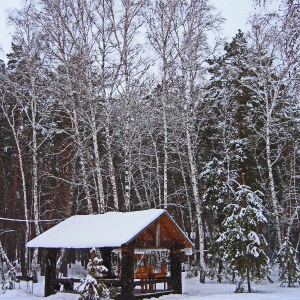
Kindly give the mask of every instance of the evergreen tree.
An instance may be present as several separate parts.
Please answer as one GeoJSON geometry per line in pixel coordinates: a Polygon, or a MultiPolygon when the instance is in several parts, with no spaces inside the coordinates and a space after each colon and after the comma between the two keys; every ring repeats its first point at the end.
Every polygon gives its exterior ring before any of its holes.
{"type": "Polygon", "coordinates": [[[109,291],[105,285],[100,279],[104,277],[104,273],[107,272],[107,268],[103,264],[103,260],[97,255],[95,247],[91,251],[91,257],[88,264],[89,273],[78,288],[78,290],[80,293],[80,300],[99,300],[103,298],[107,298],[109,295],[109,291]]]}
{"type": "Polygon", "coordinates": [[[282,283],[281,282],[281,286],[287,284],[288,287],[293,287],[296,282],[297,282],[299,274],[299,269],[296,258],[296,254],[297,252],[290,241],[288,237],[286,237],[281,248],[278,252],[279,272],[279,279],[282,283]]]}
{"type": "Polygon", "coordinates": [[[251,281],[255,280],[257,281],[261,280],[268,275],[269,269],[269,260],[264,250],[266,242],[263,236],[259,231],[261,224],[268,222],[263,213],[263,209],[261,195],[258,191],[254,192],[247,186],[238,184],[233,203],[227,205],[224,210],[226,217],[222,224],[223,231],[217,241],[220,243],[223,251],[223,259],[233,271],[234,275],[238,277],[236,292],[244,292],[243,283],[246,279],[248,292],[252,293],[251,281]]]}
{"type": "Polygon", "coordinates": [[[206,237],[206,241],[208,246],[206,260],[207,260],[208,272],[211,278],[217,277],[217,278],[220,283],[222,279],[223,267],[222,254],[216,242],[217,237],[220,235],[221,229],[221,225],[224,220],[223,209],[227,205],[230,191],[227,182],[228,178],[227,171],[224,167],[225,163],[224,161],[220,161],[216,158],[214,158],[205,165],[200,176],[203,185],[206,188],[202,197],[204,206],[204,216],[207,224],[206,237]]]}
{"type": "Polygon", "coordinates": [[[204,135],[200,138],[206,140],[206,134],[210,140],[207,144],[212,146],[209,153],[220,160],[224,160],[224,165],[227,170],[227,174],[228,180],[233,179],[237,181],[241,184],[247,183],[252,189],[256,190],[261,184],[255,157],[256,152],[252,147],[261,147],[261,144],[257,143],[257,135],[256,133],[260,125],[256,110],[258,105],[257,99],[251,89],[242,85],[242,81],[246,78],[250,78],[254,83],[256,79],[247,60],[251,52],[250,48],[243,32],[239,31],[230,43],[226,43],[224,48],[225,54],[220,57],[208,60],[210,66],[208,70],[211,76],[204,103],[205,107],[200,109],[206,113],[208,121],[200,132],[204,135]]]}

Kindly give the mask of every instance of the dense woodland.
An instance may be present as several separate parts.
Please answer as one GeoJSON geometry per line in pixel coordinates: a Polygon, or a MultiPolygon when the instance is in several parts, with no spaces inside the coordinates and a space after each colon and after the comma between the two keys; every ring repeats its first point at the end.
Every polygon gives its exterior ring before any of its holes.
{"type": "Polygon", "coordinates": [[[7,55],[7,62],[1,62],[0,87],[0,246],[2,261],[20,261],[23,274],[35,273],[39,250],[28,251],[25,246],[28,241],[67,217],[77,214],[91,214],[112,211],[129,211],[153,208],[165,208],[188,235],[195,233],[196,262],[200,271],[200,281],[204,282],[206,276],[216,274],[221,278],[227,272],[246,278],[261,278],[267,274],[276,253],[281,269],[281,279],[291,284],[295,282],[300,240],[299,210],[300,204],[299,110],[300,80],[300,5],[298,0],[277,0],[281,7],[271,14],[264,11],[264,2],[252,3],[259,6],[258,13],[248,17],[252,28],[246,33],[238,31],[229,43],[224,41],[220,30],[223,18],[208,0],[141,1],[125,0],[41,0],[26,2],[23,9],[9,13],[9,21],[15,31],[11,53],[7,55]]]}

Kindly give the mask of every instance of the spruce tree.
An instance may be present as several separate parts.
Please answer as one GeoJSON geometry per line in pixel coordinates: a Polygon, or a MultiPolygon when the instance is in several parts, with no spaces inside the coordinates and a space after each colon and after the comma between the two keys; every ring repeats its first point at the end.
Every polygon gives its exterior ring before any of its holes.
{"type": "Polygon", "coordinates": [[[225,164],[224,160],[219,160],[214,158],[205,165],[201,174],[200,173],[200,178],[205,189],[202,196],[204,216],[207,223],[207,230],[206,234],[207,250],[206,260],[208,269],[207,272],[211,279],[217,277],[219,283],[220,281],[221,283],[223,274],[224,264],[221,258],[222,254],[216,242],[217,237],[220,235],[221,225],[224,220],[222,212],[224,208],[228,203],[228,196],[230,192],[227,183],[227,171],[224,166],[225,164]]]}
{"type": "Polygon", "coordinates": [[[281,286],[285,286],[287,284],[288,287],[294,287],[295,283],[297,282],[300,270],[299,269],[296,258],[296,254],[297,252],[290,241],[288,237],[286,237],[281,248],[278,252],[279,272],[279,279],[281,282],[281,286]]]}
{"type": "Polygon", "coordinates": [[[243,283],[246,279],[248,292],[252,293],[251,280],[260,281],[269,274],[269,259],[264,250],[266,242],[262,234],[259,233],[259,229],[262,224],[268,222],[263,214],[263,207],[259,192],[254,192],[247,186],[238,184],[233,203],[229,204],[225,207],[223,212],[226,217],[222,224],[223,231],[217,241],[221,244],[223,255],[222,259],[227,263],[229,268],[233,271],[236,278],[237,287],[236,292],[242,292],[245,290],[243,283]]]}
{"type": "Polygon", "coordinates": [[[107,272],[107,268],[103,265],[103,261],[101,257],[97,255],[95,247],[90,251],[91,257],[88,264],[89,273],[78,288],[78,290],[80,293],[80,300],[99,300],[103,298],[109,298],[109,291],[106,286],[101,280],[104,276],[104,273],[107,272]]]}

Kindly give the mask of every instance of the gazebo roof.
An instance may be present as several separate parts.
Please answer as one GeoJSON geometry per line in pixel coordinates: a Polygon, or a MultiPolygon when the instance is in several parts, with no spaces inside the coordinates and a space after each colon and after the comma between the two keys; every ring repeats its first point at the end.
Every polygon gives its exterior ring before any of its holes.
{"type": "Polygon", "coordinates": [[[119,247],[133,243],[137,247],[166,247],[177,244],[182,248],[192,248],[192,243],[166,211],[162,209],[152,209],[143,211],[129,212],[108,212],[104,214],[90,215],[81,215],[73,216],[65,220],[28,242],[27,247],[56,248],[70,248],[119,247]]]}

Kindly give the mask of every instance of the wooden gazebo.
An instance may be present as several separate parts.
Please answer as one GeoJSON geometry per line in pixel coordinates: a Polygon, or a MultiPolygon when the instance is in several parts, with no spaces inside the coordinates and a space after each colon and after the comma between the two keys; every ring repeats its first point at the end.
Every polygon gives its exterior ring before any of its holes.
{"type": "Polygon", "coordinates": [[[103,260],[103,264],[108,268],[107,280],[111,279],[110,283],[120,288],[120,292],[117,296],[116,299],[128,300],[161,295],[169,293],[182,294],[182,286],[181,259],[183,250],[192,248],[192,243],[180,228],[166,211],[162,209],[152,209],[148,210],[122,213],[120,212],[109,212],[104,214],[92,215],[83,215],[71,217],[43,233],[29,242],[26,247],[32,247],[45,248],[47,255],[47,265],[45,277],[45,297],[55,293],[54,283],[56,279],[56,262],[59,248],[87,249],[85,248],[100,248],[103,260]],[[135,251],[143,249],[168,249],[170,253],[170,276],[166,277],[166,273],[163,269],[157,275],[152,271],[139,276],[134,269],[135,251]],[[121,270],[119,279],[112,276],[111,262],[112,252],[117,247],[121,253],[121,270]],[[143,295],[139,295],[135,293],[135,286],[140,286],[144,287],[148,284],[153,287],[157,282],[161,282],[168,283],[164,291],[159,293],[152,289],[150,292],[146,288],[143,295]]]}

